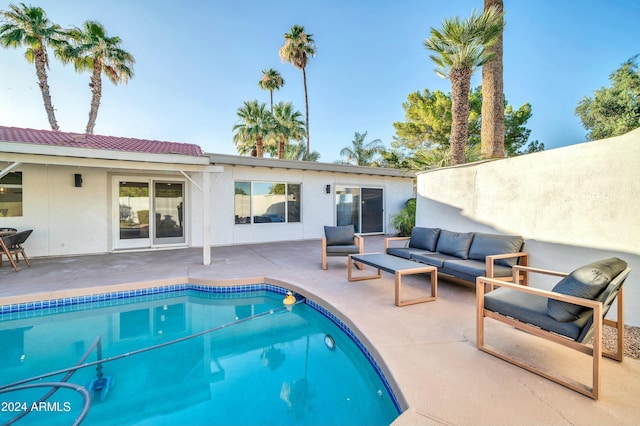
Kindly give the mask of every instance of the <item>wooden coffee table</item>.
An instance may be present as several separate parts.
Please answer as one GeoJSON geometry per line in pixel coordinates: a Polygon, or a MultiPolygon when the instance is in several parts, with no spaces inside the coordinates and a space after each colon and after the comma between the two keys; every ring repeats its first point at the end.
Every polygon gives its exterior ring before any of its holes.
{"type": "Polygon", "coordinates": [[[398,307],[414,304],[433,301],[437,300],[437,268],[395,256],[379,253],[374,253],[370,254],[357,254],[349,255],[348,264],[348,281],[356,281],[381,278],[381,271],[389,272],[395,275],[395,303],[398,307]],[[402,301],[401,296],[402,276],[415,274],[430,273],[431,289],[431,296],[402,301]],[[377,275],[353,277],[353,261],[377,268],[377,275]]]}

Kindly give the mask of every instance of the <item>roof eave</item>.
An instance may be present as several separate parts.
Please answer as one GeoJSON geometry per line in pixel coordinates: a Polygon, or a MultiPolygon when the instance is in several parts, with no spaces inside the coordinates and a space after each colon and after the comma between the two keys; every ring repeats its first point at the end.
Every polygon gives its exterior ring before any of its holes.
{"type": "Polygon", "coordinates": [[[328,172],[354,174],[378,176],[385,176],[403,178],[415,178],[415,173],[411,172],[406,172],[402,170],[376,167],[344,165],[340,164],[278,159],[263,158],[211,153],[205,153],[208,157],[212,165],[222,165],[287,169],[298,170],[313,170],[321,172],[328,172]]]}
{"type": "Polygon", "coordinates": [[[58,156],[81,158],[89,158],[126,161],[139,161],[159,163],[184,164],[209,165],[209,159],[206,155],[200,156],[193,156],[181,154],[165,153],[154,153],[86,148],[65,147],[45,145],[37,145],[25,143],[0,141],[0,150],[4,152],[27,154],[58,156]]]}

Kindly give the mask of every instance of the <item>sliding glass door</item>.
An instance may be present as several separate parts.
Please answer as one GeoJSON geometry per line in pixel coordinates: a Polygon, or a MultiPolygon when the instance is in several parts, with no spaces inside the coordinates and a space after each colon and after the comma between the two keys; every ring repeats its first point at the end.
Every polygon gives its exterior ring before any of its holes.
{"type": "Polygon", "coordinates": [[[349,187],[336,185],[336,226],[353,224],[357,233],[384,233],[383,196],[383,189],[379,188],[369,188],[349,187]]]}
{"type": "Polygon", "coordinates": [[[361,233],[383,233],[383,190],[379,188],[361,188],[361,233]]]}
{"type": "Polygon", "coordinates": [[[181,181],[175,181],[157,180],[145,178],[126,178],[119,177],[114,179],[114,187],[115,191],[114,206],[118,220],[114,227],[114,249],[145,248],[157,245],[185,243],[185,225],[184,221],[185,205],[185,183],[181,181]]]}
{"type": "Polygon", "coordinates": [[[118,233],[115,248],[125,248],[146,247],[150,246],[149,233],[149,186],[148,182],[118,181],[118,208],[119,212],[118,233]]]}
{"type": "Polygon", "coordinates": [[[172,244],[185,242],[184,223],[184,218],[183,214],[184,206],[184,187],[183,183],[177,182],[154,182],[153,201],[153,208],[155,216],[154,236],[153,240],[154,244],[172,244]]]}

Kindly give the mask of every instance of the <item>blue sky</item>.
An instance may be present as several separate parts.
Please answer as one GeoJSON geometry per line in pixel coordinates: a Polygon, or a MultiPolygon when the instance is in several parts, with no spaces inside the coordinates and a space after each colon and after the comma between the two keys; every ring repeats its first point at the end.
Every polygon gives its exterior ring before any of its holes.
{"type": "MultiPolygon", "coordinates": [[[[378,138],[389,147],[395,133],[393,122],[405,120],[402,105],[409,93],[426,89],[450,92],[450,82],[437,76],[423,44],[432,27],[439,27],[445,17],[468,17],[473,9],[482,10],[483,0],[350,0],[295,1],[213,0],[36,0],[25,3],[44,8],[50,19],[64,27],[79,26],[86,20],[97,20],[105,26],[110,36],[119,36],[123,41],[122,47],[136,57],[135,76],[127,85],[114,86],[104,78],[103,97],[95,130],[97,134],[197,143],[207,152],[237,154],[231,138],[237,110],[246,100],[257,99],[268,104],[270,94],[257,87],[263,69],[274,68],[282,73],[286,85],[274,94],[274,101],[290,101],[304,114],[303,74],[291,64],[281,62],[277,54],[285,33],[295,24],[303,25],[316,41],[318,55],[310,60],[307,69],[309,98],[311,149],[320,152],[322,162],[334,162],[343,147],[350,146],[355,132],[368,132],[368,141],[378,138]]],[[[532,130],[531,139],[544,143],[547,149],[583,142],[586,132],[574,113],[577,103],[600,87],[609,85],[608,76],[631,56],[640,53],[640,2],[633,0],[552,0],[524,1],[505,0],[507,26],[504,35],[504,85],[507,101],[516,108],[529,101],[534,113],[527,126],[532,130]]],[[[1,49],[0,54],[0,125],[49,129],[33,66],[23,59],[23,50],[1,49]]],[[[62,131],[84,132],[90,103],[89,74],[80,74],[52,58],[49,81],[58,121],[62,131]]],[[[472,87],[481,84],[480,69],[473,76],[472,87]]],[[[0,0],[0,9],[6,9],[11,2],[0,0]]]]}

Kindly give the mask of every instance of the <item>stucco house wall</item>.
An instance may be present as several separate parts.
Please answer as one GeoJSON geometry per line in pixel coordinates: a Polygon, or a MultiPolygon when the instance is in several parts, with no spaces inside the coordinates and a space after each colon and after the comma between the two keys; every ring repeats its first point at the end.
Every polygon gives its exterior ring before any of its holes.
{"type": "MultiPolygon", "coordinates": [[[[320,238],[323,234],[323,226],[335,224],[335,210],[334,189],[336,184],[380,188],[384,190],[384,228],[386,232],[395,232],[390,226],[390,217],[402,209],[406,200],[414,195],[412,179],[380,176],[353,175],[312,171],[296,171],[265,168],[231,167],[227,166],[219,178],[217,173],[213,174],[212,181],[216,182],[211,191],[211,242],[212,246],[320,238]],[[300,223],[283,223],[240,225],[234,224],[234,183],[238,180],[301,183],[302,217],[300,223]],[[331,194],[326,194],[324,187],[331,184],[331,194]]],[[[23,217],[2,218],[0,226],[35,230],[27,243],[30,257],[104,253],[112,250],[113,213],[111,177],[131,174],[124,171],[114,172],[99,168],[25,164],[15,170],[23,172],[23,217]],[[73,178],[75,173],[82,173],[83,187],[75,187],[73,178]]],[[[203,211],[200,173],[189,173],[195,184],[186,181],[187,198],[191,203],[187,225],[187,246],[202,247],[203,211]]],[[[143,174],[138,176],[161,176],[167,179],[183,177],[178,174],[160,175],[156,173],[143,174]]]]}
{"type": "Polygon", "coordinates": [[[106,172],[93,169],[83,169],[52,165],[48,166],[25,164],[16,170],[23,172],[23,216],[3,218],[1,227],[13,227],[19,229],[33,229],[33,233],[28,242],[28,252],[30,256],[55,255],[65,255],[83,253],[97,253],[106,251],[108,213],[106,191],[106,172]],[[74,187],[73,175],[82,172],[85,183],[79,188],[74,187]]]}
{"type": "MultiPolygon", "coordinates": [[[[414,180],[412,176],[386,176],[368,175],[364,173],[353,173],[351,168],[343,166],[345,172],[326,171],[315,169],[276,168],[278,160],[266,160],[263,167],[257,166],[235,165],[223,164],[224,171],[220,177],[214,176],[215,184],[211,193],[212,204],[211,211],[211,240],[213,246],[321,238],[324,231],[323,226],[336,224],[335,191],[337,185],[383,189],[384,205],[384,233],[392,233],[396,231],[390,226],[391,217],[404,208],[406,200],[414,196],[414,180]],[[291,223],[234,224],[234,186],[236,181],[250,181],[296,183],[301,184],[301,223],[291,223]],[[331,192],[327,194],[325,188],[330,184],[331,192]]],[[[196,219],[202,213],[197,188],[193,194],[193,211],[195,228],[192,233],[192,246],[202,246],[202,233],[196,219]]]]}
{"type": "MultiPolygon", "coordinates": [[[[395,232],[390,226],[390,218],[402,209],[406,200],[414,196],[415,176],[403,174],[396,170],[294,161],[198,153],[199,147],[186,154],[173,152],[191,150],[192,146],[165,142],[132,140],[126,138],[94,136],[87,142],[84,135],[26,129],[0,127],[0,173],[22,172],[22,216],[0,216],[0,227],[34,230],[25,247],[30,257],[105,253],[116,250],[216,246],[320,238],[323,234],[323,226],[335,224],[335,185],[383,189],[384,199],[383,232],[395,232]],[[184,220],[185,241],[168,241],[156,242],[152,239],[119,240],[120,203],[118,182],[139,182],[151,189],[153,182],[181,182],[184,186],[184,220]],[[235,181],[290,183],[301,185],[301,222],[295,223],[235,224],[235,181]],[[144,150],[165,149],[161,152],[126,151],[133,144],[142,144],[144,150]],[[119,144],[120,149],[99,148],[102,140],[110,144],[119,144]],[[74,180],[75,173],[82,175],[82,185],[77,187],[74,180]],[[326,185],[330,185],[330,193],[326,192],[326,185]],[[207,226],[211,233],[204,234],[207,226]]],[[[134,198],[126,201],[136,210],[148,212],[152,209],[145,199],[134,198]],[[146,204],[136,208],[136,202],[146,204]]],[[[152,198],[152,205],[160,206],[164,198],[152,198]]],[[[208,257],[203,247],[203,256],[208,257]]]]}
{"type": "MultiPolygon", "coordinates": [[[[524,250],[530,253],[530,265],[538,267],[563,271],[570,271],[582,265],[605,257],[616,256],[628,262],[632,271],[625,285],[625,323],[640,325],[640,192],[640,129],[622,136],[565,147],[517,157],[460,166],[419,173],[417,177],[418,196],[416,225],[440,228],[464,232],[479,231],[522,235],[525,239],[524,250]]],[[[554,285],[555,279],[539,279],[533,284],[549,289],[554,285]]]]}

